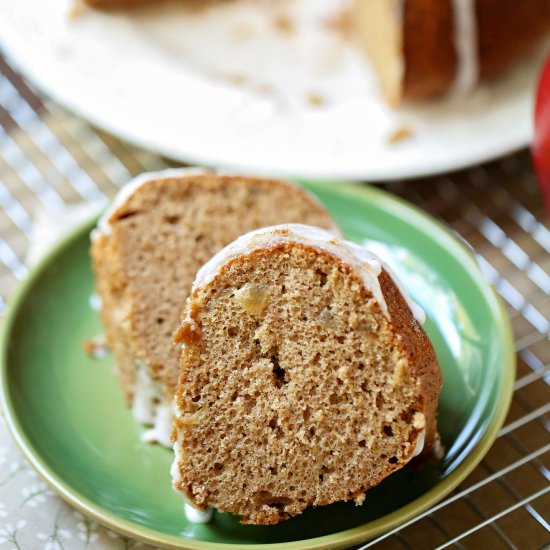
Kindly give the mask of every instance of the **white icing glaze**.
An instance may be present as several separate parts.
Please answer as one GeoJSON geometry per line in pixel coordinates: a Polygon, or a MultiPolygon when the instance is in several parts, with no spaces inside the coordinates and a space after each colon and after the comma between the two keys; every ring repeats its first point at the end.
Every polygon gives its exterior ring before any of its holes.
{"type": "Polygon", "coordinates": [[[200,510],[196,508],[187,502],[184,502],[184,512],[187,519],[191,522],[201,524],[205,524],[209,522],[212,518],[213,514],[213,509],[209,508],[206,510],[200,510]]]}
{"type": "MultiPolygon", "coordinates": [[[[181,458],[181,452],[182,438],[181,433],[178,433],[175,441],[173,445],[174,459],[172,463],[170,471],[173,483],[175,489],[175,484],[180,482],[181,478],[179,467],[179,463],[181,458]]],[[[176,411],[176,415],[178,414],[176,411]]]]}
{"type": "Polygon", "coordinates": [[[166,447],[171,447],[171,442],[170,438],[173,419],[173,412],[172,405],[169,403],[163,383],[152,379],[150,374],[148,365],[141,361],[136,361],[137,365],[132,410],[134,416],[139,423],[153,426],[152,428],[144,432],[141,437],[142,441],[150,443],[157,442],[166,447]]]}
{"type": "Polygon", "coordinates": [[[171,445],[171,432],[173,420],[173,408],[167,401],[157,404],[154,413],[154,423],[152,427],[141,434],[141,441],[149,443],[157,442],[162,445],[169,448],[171,445]]]}
{"type": "Polygon", "coordinates": [[[463,94],[472,90],[478,81],[479,71],[477,29],[477,22],[475,12],[475,4],[476,0],[452,0],[455,25],[454,33],[454,37],[457,60],[457,68],[454,86],[454,93],[459,94],[463,94]]]}
{"type": "Polygon", "coordinates": [[[199,287],[207,284],[215,278],[225,264],[241,254],[246,254],[258,249],[273,247],[280,243],[297,243],[321,249],[351,266],[361,277],[366,288],[370,290],[387,318],[389,318],[388,308],[382,292],[378,278],[383,268],[392,279],[410,308],[413,315],[419,323],[424,323],[425,315],[422,309],[411,298],[397,277],[387,265],[377,256],[365,248],[351,242],[342,240],[327,231],[315,227],[299,224],[284,224],[252,231],[242,236],[220,251],[203,266],[197,274],[193,286],[193,291],[199,287]]]}
{"type": "MultiPolygon", "coordinates": [[[[413,300],[399,278],[387,263],[382,260],[371,251],[368,253],[375,257],[390,277],[406,302],[414,317],[420,324],[424,324],[426,319],[425,313],[422,307],[413,300]]],[[[345,241],[346,244],[355,250],[358,249],[362,251],[368,250],[353,242],[345,241]]]]}
{"type": "Polygon", "coordinates": [[[413,458],[421,454],[424,448],[426,432],[424,428],[420,433],[417,439],[415,449],[413,453],[412,458],[413,458]]]}
{"type": "Polygon", "coordinates": [[[148,366],[144,362],[137,361],[136,379],[134,389],[134,393],[132,407],[132,412],[137,421],[144,424],[153,424],[155,417],[155,402],[164,400],[164,393],[160,382],[152,380],[150,375],[148,366]]]}
{"type": "Polygon", "coordinates": [[[154,180],[160,180],[193,175],[200,175],[208,173],[205,169],[193,167],[187,168],[171,168],[156,172],[149,172],[143,173],[134,178],[121,188],[111,204],[98,221],[97,227],[91,233],[91,239],[94,240],[100,235],[108,236],[112,234],[112,228],[109,221],[112,216],[133,194],[138,188],[147,183],[154,180]]]}
{"type": "Polygon", "coordinates": [[[93,293],[92,295],[91,293],[89,300],[89,304],[92,310],[97,312],[101,311],[102,306],[102,302],[101,298],[98,293],[93,293]]]}

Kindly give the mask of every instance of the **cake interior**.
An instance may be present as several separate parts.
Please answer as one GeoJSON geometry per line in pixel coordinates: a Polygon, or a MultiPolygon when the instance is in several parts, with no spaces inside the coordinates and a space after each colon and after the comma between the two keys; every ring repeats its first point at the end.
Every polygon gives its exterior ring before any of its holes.
{"type": "Polygon", "coordinates": [[[183,323],[177,337],[184,342],[183,365],[177,399],[181,414],[176,420],[178,439],[175,448],[179,465],[175,486],[201,508],[208,505],[240,515],[244,523],[273,523],[299,513],[309,505],[323,505],[342,500],[364,501],[364,492],[409,460],[423,436],[424,422],[414,378],[387,318],[354,271],[334,258],[306,246],[279,245],[278,252],[259,250],[230,265],[214,281],[200,290],[191,303],[191,319],[183,323]]]}
{"type": "Polygon", "coordinates": [[[128,398],[131,402],[137,371],[145,369],[155,379],[163,382],[170,397],[174,393],[179,371],[179,351],[173,345],[173,333],[179,324],[180,317],[197,271],[215,253],[238,236],[253,229],[285,221],[303,222],[328,228],[335,227],[326,211],[301,190],[283,182],[245,178],[202,175],[181,180],[175,179],[147,183],[118,209],[110,221],[114,231],[108,238],[102,237],[93,245],[95,270],[98,274],[98,288],[103,301],[103,321],[117,361],[117,368],[128,398]]]}
{"type": "Polygon", "coordinates": [[[354,27],[356,39],[365,51],[371,64],[375,71],[384,96],[390,105],[395,106],[401,101],[403,84],[404,70],[401,15],[399,11],[398,4],[395,0],[356,0],[354,4],[354,27]]]}

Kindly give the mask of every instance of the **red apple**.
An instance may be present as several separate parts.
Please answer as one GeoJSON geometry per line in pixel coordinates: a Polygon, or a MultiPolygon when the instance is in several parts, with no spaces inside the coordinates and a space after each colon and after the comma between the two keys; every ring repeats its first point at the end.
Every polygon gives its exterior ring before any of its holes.
{"type": "Polygon", "coordinates": [[[537,91],[535,109],[535,130],[532,148],[532,153],[534,165],[547,211],[550,215],[550,56],[546,61],[539,83],[537,91]]]}

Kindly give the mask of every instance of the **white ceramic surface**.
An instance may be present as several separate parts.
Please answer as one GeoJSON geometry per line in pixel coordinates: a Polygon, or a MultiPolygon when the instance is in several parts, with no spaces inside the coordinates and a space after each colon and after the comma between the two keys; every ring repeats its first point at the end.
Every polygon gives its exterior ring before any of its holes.
{"type": "Polygon", "coordinates": [[[528,145],[531,135],[532,94],[542,55],[497,82],[477,90],[470,96],[392,112],[380,98],[369,64],[343,35],[338,24],[349,0],[280,0],[276,2],[240,0],[210,3],[208,8],[199,8],[200,0],[190,0],[129,14],[123,13],[107,14],[85,9],[75,18],[74,0],[0,0],[0,37],[6,53],[40,89],[99,126],[131,142],[179,160],[248,171],[306,177],[375,180],[404,178],[448,171],[490,159],[528,145]],[[404,125],[412,131],[411,137],[391,144],[389,137],[404,125]]]}

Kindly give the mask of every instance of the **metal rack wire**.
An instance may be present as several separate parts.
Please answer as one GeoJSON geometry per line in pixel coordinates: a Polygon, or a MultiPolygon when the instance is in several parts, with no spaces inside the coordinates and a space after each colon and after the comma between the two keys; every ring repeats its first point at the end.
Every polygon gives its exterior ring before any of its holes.
{"type": "MultiPolygon", "coordinates": [[[[440,504],[360,548],[489,548],[540,549],[550,544],[550,230],[526,151],[492,163],[454,174],[436,178],[389,184],[388,189],[416,204],[449,226],[473,247],[484,273],[506,302],[515,331],[518,371],[513,402],[505,425],[487,456],[463,484],[440,504]]],[[[14,288],[27,272],[27,254],[36,236],[34,231],[37,212],[44,211],[54,216],[68,205],[82,202],[93,205],[101,204],[132,176],[144,170],[156,170],[168,164],[165,159],[130,146],[90,126],[33,91],[4,59],[0,58],[0,312],[4,311],[14,288]]]]}

